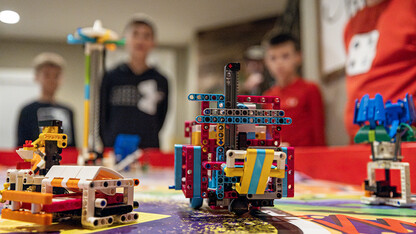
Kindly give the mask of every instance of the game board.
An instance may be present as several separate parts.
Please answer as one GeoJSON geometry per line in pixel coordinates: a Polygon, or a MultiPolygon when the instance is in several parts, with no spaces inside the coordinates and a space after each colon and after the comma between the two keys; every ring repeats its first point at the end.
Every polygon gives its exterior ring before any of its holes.
{"type": "MultiPolygon", "coordinates": [[[[199,210],[195,211],[189,207],[189,202],[184,199],[181,192],[168,190],[168,185],[172,183],[172,170],[164,170],[150,169],[146,172],[140,171],[130,172],[136,177],[141,178],[141,185],[135,189],[135,197],[140,203],[140,207],[134,211],[140,212],[139,222],[128,225],[121,225],[108,228],[95,230],[83,229],[79,223],[69,220],[46,227],[23,222],[0,219],[0,232],[7,232],[42,231],[68,233],[89,233],[93,232],[110,233],[116,232],[121,233],[192,233],[201,232],[214,233],[237,232],[289,233],[412,233],[416,232],[416,208],[397,208],[386,206],[369,206],[361,204],[359,199],[362,195],[362,189],[357,186],[312,179],[302,174],[295,175],[297,185],[295,193],[295,199],[278,200],[273,208],[265,208],[239,217],[225,210],[212,210],[205,205],[199,210]]],[[[4,170],[1,170],[0,180],[4,179],[4,170]]]]}

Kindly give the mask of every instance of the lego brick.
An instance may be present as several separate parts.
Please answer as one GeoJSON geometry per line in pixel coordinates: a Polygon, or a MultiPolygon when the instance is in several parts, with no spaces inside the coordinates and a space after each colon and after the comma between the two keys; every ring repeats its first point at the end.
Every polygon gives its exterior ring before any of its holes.
{"type": "Polygon", "coordinates": [[[31,162],[17,162],[16,169],[30,169],[31,167],[31,162]]]}
{"type": "Polygon", "coordinates": [[[202,166],[201,159],[201,147],[193,147],[193,160],[194,158],[193,167],[193,197],[201,197],[201,164],[202,166]]]}
{"type": "Polygon", "coordinates": [[[183,148],[183,152],[185,156],[185,172],[184,174],[185,180],[182,187],[182,191],[184,192],[186,198],[190,198],[193,197],[193,188],[194,184],[193,177],[194,179],[193,173],[194,165],[194,149],[193,151],[194,146],[184,146],[183,148]]]}
{"type": "Polygon", "coordinates": [[[220,94],[200,94],[192,93],[188,95],[188,100],[191,101],[221,101],[225,99],[224,95],[220,94]]]}
{"type": "Polygon", "coordinates": [[[65,199],[61,199],[53,202],[53,204],[43,206],[43,211],[47,212],[48,213],[53,213],[66,211],[73,210],[81,209],[82,207],[82,200],[79,196],[79,198],[65,199]]]}
{"type": "Polygon", "coordinates": [[[34,192],[16,191],[11,190],[7,190],[2,193],[3,200],[8,200],[13,201],[30,203],[41,204],[51,204],[52,200],[53,194],[45,193],[34,192]]]}
{"type": "Polygon", "coordinates": [[[216,127],[215,125],[210,125],[209,128],[209,139],[215,139],[217,138],[217,134],[216,127]]]}
{"type": "Polygon", "coordinates": [[[256,133],[254,132],[247,132],[247,140],[252,140],[256,139],[256,133]]]}
{"type": "Polygon", "coordinates": [[[238,195],[236,191],[226,191],[228,192],[224,192],[224,198],[238,198],[238,195]]]}
{"type": "Polygon", "coordinates": [[[286,161],[287,169],[285,174],[285,178],[283,180],[283,197],[293,197],[294,195],[294,172],[295,167],[294,162],[294,148],[292,147],[282,147],[282,149],[287,155],[286,161]]]}
{"type": "Polygon", "coordinates": [[[225,124],[217,124],[217,139],[216,144],[219,146],[223,146],[224,144],[225,128],[225,124]]]}
{"type": "Polygon", "coordinates": [[[282,125],[290,125],[292,122],[291,118],[287,117],[243,117],[221,116],[201,116],[201,115],[196,117],[196,122],[199,123],[210,123],[237,124],[254,124],[275,125],[277,124],[282,125]]]}
{"type": "MultiPolygon", "coordinates": [[[[236,189],[238,193],[242,194],[246,194],[249,192],[249,188],[251,183],[252,177],[256,162],[257,156],[257,150],[253,149],[248,149],[244,160],[244,164],[243,175],[241,178],[240,183],[236,183],[236,189]]],[[[261,173],[257,169],[256,173],[261,173]]],[[[254,194],[255,192],[256,191],[252,192],[254,194]]]]}
{"type": "Polygon", "coordinates": [[[258,117],[283,117],[286,113],[282,110],[259,109],[232,109],[226,108],[228,109],[218,108],[205,108],[202,114],[205,116],[237,116],[258,117]]]}
{"type": "Polygon", "coordinates": [[[238,95],[237,97],[237,101],[242,103],[246,102],[253,103],[271,103],[275,105],[276,105],[281,102],[280,101],[278,97],[272,96],[258,96],[242,95],[238,95]]]}
{"type": "Polygon", "coordinates": [[[224,163],[222,162],[203,162],[203,167],[209,170],[222,170],[221,165],[224,163]]]}
{"type": "Polygon", "coordinates": [[[216,174],[216,194],[218,199],[222,200],[224,197],[224,175],[222,171],[217,171],[213,172],[216,174]]]}
{"type": "Polygon", "coordinates": [[[192,145],[199,146],[201,145],[201,132],[192,132],[191,143],[192,145]]]}
{"type": "MultiPolygon", "coordinates": [[[[254,188],[256,192],[254,193],[259,194],[263,194],[266,188],[271,169],[270,170],[274,157],[274,150],[270,149],[265,149],[267,150],[258,150],[258,154],[259,152],[263,154],[264,154],[264,160],[259,159],[259,157],[256,161],[256,164],[261,162],[261,172],[258,179],[257,188],[253,187],[254,188]]],[[[249,191],[252,186],[251,184],[250,186],[249,191]]],[[[253,182],[253,178],[252,176],[252,180],[253,182]]]]}
{"type": "Polygon", "coordinates": [[[32,214],[31,212],[27,211],[13,211],[9,209],[3,209],[1,215],[2,219],[8,219],[20,221],[27,222],[35,223],[41,225],[51,225],[52,223],[52,214],[32,214]]]}
{"type": "Polygon", "coordinates": [[[216,150],[216,160],[219,161],[225,161],[224,154],[224,147],[217,147],[216,150]]]}
{"type": "Polygon", "coordinates": [[[184,136],[186,137],[190,137],[190,133],[192,132],[192,121],[185,121],[184,136]]]}
{"type": "Polygon", "coordinates": [[[180,190],[181,188],[182,170],[182,151],[183,145],[175,145],[174,154],[175,160],[174,169],[175,173],[174,177],[175,185],[175,190],[180,190]]]}
{"type": "Polygon", "coordinates": [[[225,173],[227,177],[239,177],[243,176],[244,172],[243,168],[230,168],[226,167],[224,170],[225,173]]]}

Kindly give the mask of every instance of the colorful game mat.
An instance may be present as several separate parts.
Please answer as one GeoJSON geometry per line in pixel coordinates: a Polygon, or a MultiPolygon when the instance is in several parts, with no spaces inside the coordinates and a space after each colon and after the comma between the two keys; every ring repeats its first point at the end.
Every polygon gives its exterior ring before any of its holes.
{"type": "MultiPolygon", "coordinates": [[[[141,184],[135,189],[135,200],[139,201],[140,207],[136,210],[139,214],[139,219],[137,223],[116,226],[100,229],[83,229],[79,220],[65,220],[46,227],[29,223],[0,219],[0,233],[15,232],[83,233],[230,233],[352,233],[416,233],[416,207],[410,208],[397,208],[386,206],[370,206],[361,204],[359,200],[363,193],[360,187],[337,183],[315,180],[301,174],[296,174],[295,199],[287,199],[275,200],[275,206],[256,210],[239,217],[225,210],[212,210],[206,204],[199,210],[194,210],[189,207],[189,200],[184,198],[181,192],[169,190],[168,186],[173,184],[173,171],[152,169],[145,172],[138,170],[124,174],[141,180],[141,184]]],[[[3,167],[0,173],[0,182],[5,180],[5,171],[3,167]]]]}

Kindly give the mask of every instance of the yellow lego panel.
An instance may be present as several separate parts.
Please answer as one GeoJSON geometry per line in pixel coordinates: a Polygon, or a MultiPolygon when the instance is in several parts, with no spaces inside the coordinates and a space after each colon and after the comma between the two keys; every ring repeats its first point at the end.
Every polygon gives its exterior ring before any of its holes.
{"type": "Polygon", "coordinates": [[[257,150],[253,149],[247,149],[247,153],[245,157],[244,167],[243,174],[239,183],[236,184],[236,189],[238,193],[243,194],[247,194],[250,185],[251,179],[257,156],[257,150]]]}
{"type": "Polygon", "coordinates": [[[2,196],[4,200],[16,201],[21,202],[27,203],[44,204],[52,204],[52,200],[53,194],[49,193],[32,192],[18,191],[9,190],[3,192],[2,196]]]}
{"type": "Polygon", "coordinates": [[[13,211],[9,209],[3,209],[1,215],[2,219],[8,219],[21,221],[34,223],[42,225],[51,225],[52,221],[52,214],[32,214],[31,212],[27,211],[13,211]]]}

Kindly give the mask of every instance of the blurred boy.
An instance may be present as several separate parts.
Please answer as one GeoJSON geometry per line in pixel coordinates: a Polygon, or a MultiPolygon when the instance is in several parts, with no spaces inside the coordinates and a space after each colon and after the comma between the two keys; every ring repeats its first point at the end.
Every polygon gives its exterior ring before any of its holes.
{"type": "Polygon", "coordinates": [[[42,53],[34,58],[35,81],[41,86],[41,95],[38,100],[26,106],[21,110],[18,123],[18,134],[17,146],[22,146],[25,142],[25,140],[36,140],[39,136],[38,121],[55,119],[63,121],[63,127],[64,133],[68,135],[68,146],[75,146],[75,136],[73,116],[73,111],[68,107],[56,102],[55,95],[62,81],[62,75],[65,64],[64,60],[60,55],[53,53],[42,53]]]}
{"type": "Polygon", "coordinates": [[[269,42],[266,52],[265,59],[265,63],[270,73],[276,79],[276,85],[267,90],[263,95],[268,96],[278,96],[281,101],[281,109],[285,110],[285,115],[292,118],[292,124],[288,126],[283,126],[281,134],[282,142],[286,142],[293,146],[314,146],[325,145],[324,122],[324,112],[321,94],[317,85],[304,80],[298,75],[297,70],[301,64],[301,56],[297,40],[290,35],[285,34],[281,34],[272,38],[269,42]]]}
{"type": "Polygon", "coordinates": [[[122,134],[130,134],[139,135],[141,139],[140,148],[159,148],[159,139],[158,135],[163,125],[166,116],[168,104],[168,83],[166,78],[159,73],[156,69],[148,67],[146,63],[146,59],[155,45],[155,31],[153,25],[149,20],[142,18],[137,18],[130,21],[125,28],[126,48],[129,55],[129,61],[118,66],[104,75],[101,86],[100,95],[100,133],[105,147],[113,147],[117,135],[122,134]]]}

